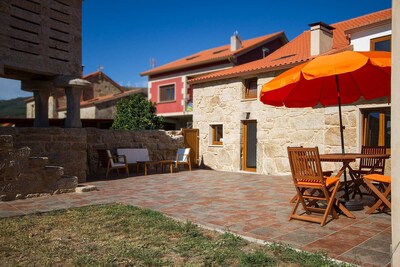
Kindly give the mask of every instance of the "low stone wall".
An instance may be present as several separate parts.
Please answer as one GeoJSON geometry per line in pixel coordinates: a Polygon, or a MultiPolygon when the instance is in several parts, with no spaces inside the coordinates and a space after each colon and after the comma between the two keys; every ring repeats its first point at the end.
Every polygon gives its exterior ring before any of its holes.
{"type": "Polygon", "coordinates": [[[136,148],[147,148],[149,151],[150,159],[173,159],[176,154],[177,148],[183,146],[183,137],[179,132],[158,130],[142,131],[105,130],[94,128],[84,128],[80,129],[66,128],[35,128],[26,127],[22,128],[0,128],[0,135],[8,135],[12,136],[15,148],[29,147],[30,151],[30,157],[48,157],[48,165],[55,166],[62,166],[64,170],[65,175],[72,176],[77,176],[80,182],[85,182],[88,177],[94,177],[104,175],[104,173],[97,173],[98,160],[97,149],[136,148]]]}
{"type": "Polygon", "coordinates": [[[14,138],[14,148],[29,147],[31,151],[30,154],[31,157],[48,157],[48,165],[55,166],[63,166],[65,175],[77,176],[80,182],[85,181],[86,179],[87,154],[86,150],[87,144],[87,137],[85,129],[61,128],[54,127],[48,128],[40,128],[23,127],[19,128],[0,128],[0,135],[10,135],[14,138]]]}
{"type": "Polygon", "coordinates": [[[76,176],[65,176],[62,166],[48,166],[48,157],[30,157],[31,149],[28,147],[14,148],[12,135],[0,135],[0,200],[11,200],[21,198],[34,197],[44,195],[73,192],[78,184],[78,180],[76,176]]]}

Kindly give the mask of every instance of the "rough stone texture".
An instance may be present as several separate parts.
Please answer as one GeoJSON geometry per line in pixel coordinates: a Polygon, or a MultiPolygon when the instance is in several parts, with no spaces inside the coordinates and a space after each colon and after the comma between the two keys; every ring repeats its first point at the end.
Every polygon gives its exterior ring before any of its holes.
{"type": "Polygon", "coordinates": [[[0,183],[0,200],[7,200],[20,199],[28,197],[33,197],[58,193],[73,192],[77,184],[78,178],[75,176],[68,177],[63,175],[64,169],[58,166],[47,166],[48,161],[48,157],[30,157],[31,151],[29,147],[15,148],[9,148],[9,144],[3,142],[13,143],[12,135],[0,136],[0,172],[1,176],[0,183]]]}
{"type": "MultiPolygon", "coordinates": [[[[243,133],[242,120],[257,120],[257,173],[272,175],[283,175],[291,173],[287,157],[287,146],[318,146],[321,153],[336,153],[341,152],[338,110],[337,106],[330,107],[294,108],[275,107],[264,104],[257,99],[251,100],[242,100],[243,86],[242,80],[235,78],[217,81],[194,85],[193,96],[193,127],[199,129],[199,154],[203,164],[213,169],[225,171],[240,171],[242,167],[242,153],[243,133]],[[210,124],[223,124],[224,145],[220,146],[211,145],[210,136],[210,124]]],[[[346,128],[344,134],[346,152],[359,152],[361,145],[361,138],[359,133],[360,117],[360,109],[385,104],[384,100],[376,100],[368,102],[360,100],[353,105],[346,105],[342,106],[343,122],[346,128]]],[[[271,72],[258,77],[258,85],[259,93],[263,84],[275,77],[275,73],[271,72]]],[[[340,164],[327,164],[327,168],[340,169],[340,164]]],[[[390,173],[390,161],[388,159],[386,173],[390,173]]]]}
{"type": "MultiPolygon", "coordinates": [[[[0,128],[0,135],[8,135],[14,137],[14,145],[16,148],[21,147],[12,153],[1,148],[9,145],[0,142],[0,175],[2,172],[1,166],[4,165],[3,158],[11,153],[14,158],[17,158],[19,154],[26,155],[28,149],[32,158],[29,162],[29,167],[62,166],[64,170],[65,175],[78,177],[79,182],[85,182],[88,177],[95,177],[97,175],[98,158],[97,149],[110,149],[113,151],[117,148],[148,148],[150,159],[156,160],[163,159],[175,159],[177,148],[183,146],[183,137],[179,131],[165,131],[161,130],[145,131],[131,131],[105,130],[93,128],[76,129],[60,128],[0,128]]],[[[11,161],[15,164],[28,164],[15,161],[11,161]]],[[[26,166],[20,166],[22,170],[26,166]]],[[[11,140],[4,137],[5,140],[11,140]]]]}
{"type": "Polygon", "coordinates": [[[86,181],[86,164],[87,160],[86,153],[86,131],[83,129],[77,129],[57,128],[53,127],[49,128],[35,128],[27,127],[25,128],[0,128],[0,135],[8,134],[14,136],[14,147],[29,147],[31,150],[31,157],[42,157],[44,156],[48,158],[48,165],[57,166],[62,166],[66,175],[78,176],[79,181],[86,181]]]}

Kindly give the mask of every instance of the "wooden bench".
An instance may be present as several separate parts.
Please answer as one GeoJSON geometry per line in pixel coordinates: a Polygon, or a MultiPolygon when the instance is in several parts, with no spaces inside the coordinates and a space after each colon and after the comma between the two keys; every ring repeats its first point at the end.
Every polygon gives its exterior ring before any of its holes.
{"type": "Polygon", "coordinates": [[[117,148],[116,151],[118,156],[123,155],[125,156],[127,161],[128,165],[136,165],[136,171],[138,174],[139,165],[140,163],[145,162],[150,162],[148,149],[146,148],[117,148]]]}

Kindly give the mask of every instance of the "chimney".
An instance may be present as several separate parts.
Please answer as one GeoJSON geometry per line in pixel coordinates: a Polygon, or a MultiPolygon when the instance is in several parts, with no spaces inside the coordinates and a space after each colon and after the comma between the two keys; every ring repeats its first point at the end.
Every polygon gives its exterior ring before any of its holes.
{"type": "Polygon", "coordinates": [[[232,34],[230,41],[231,39],[231,51],[235,51],[241,48],[242,48],[242,42],[239,36],[237,31],[235,31],[233,35],[232,34]]]}
{"type": "Polygon", "coordinates": [[[314,56],[319,55],[328,51],[332,49],[333,47],[333,31],[335,28],[325,23],[321,22],[316,22],[316,23],[309,24],[310,28],[311,43],[311,56],[314,56]]]}

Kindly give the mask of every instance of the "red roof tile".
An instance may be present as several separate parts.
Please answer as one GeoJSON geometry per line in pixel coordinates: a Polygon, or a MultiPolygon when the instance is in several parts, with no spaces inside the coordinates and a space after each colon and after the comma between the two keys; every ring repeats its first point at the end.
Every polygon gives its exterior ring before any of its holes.
{"type": "MultiPolygon", "coordinates": [[[[189,80],[190,83],[198,83],[213,80],[217,80],[232,77],[237,77],[238,75],[245,74],[257,73],[290,67],[292,65],[300,63],[311,59],[310,50],[310,30],[304,32],[285,45],[269,55],[266,58],[254,61],[228,69],[211,73],[189,80]]],[[[333,24],[331,24],[335,29],[333,32],[333,49],[324,54],[334,53],[344,50],[351,49],[350,43],[346,36],[345,31],[364,26],[391,19],[391,9],[387,9],[355,18],[333,24]]]]}
{"type": "Polygon", "coordinates": [[[186,57],[164,65],[152,69],[141,73],[142,76],[151,75],[168,71],[182,69],[189,67],[228,59],[229,57],[236,56],[248,51],[252,48],[279,37],[284,37],[284,32],[279,32],[277,33],[269,34],[264,36],[242,41],[242,48],[235,51],[230,51],[230,44],[206,50],[196,53],[186,57]]]}

